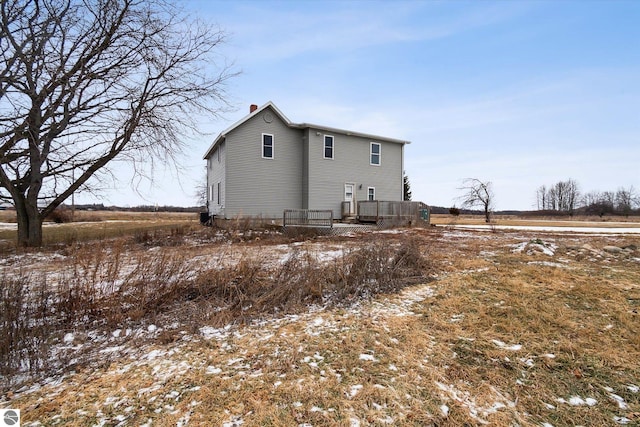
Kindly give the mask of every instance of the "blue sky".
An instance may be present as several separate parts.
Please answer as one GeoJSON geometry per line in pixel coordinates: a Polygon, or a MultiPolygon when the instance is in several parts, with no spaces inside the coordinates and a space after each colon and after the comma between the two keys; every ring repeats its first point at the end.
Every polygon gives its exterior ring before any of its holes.
{"type": "Polygon", "coordinates": [[[534,209],[535,191],[541,185],[574,178],[584,191],[614,191],[620,186],[640,188],[640,1],[326,1],[226,1],[184,0],[184,10],[227,31],[228,40],[221,52],[241,74],[228,83],[228,98],[234,109],[215,121],[203,120],[200,128],[210,134],[189,142],[189,152],[184,154],[184,173],[159,172],[154,186],[140,185],[139,194],[129,190],[125,180],[118,191],[107,193],[106,204],[147,204],[194,205],[193,187],[204,175],[202,156],[217,133],[247,114],[250,103],[261,105],[272,100],[289,119],[409,140],[411,144],[405,149],[405,165],[415,199],[433,205],[450,206],[456,203],[462,179],[470,177],[493,182],[497,209],[534,209]]]}

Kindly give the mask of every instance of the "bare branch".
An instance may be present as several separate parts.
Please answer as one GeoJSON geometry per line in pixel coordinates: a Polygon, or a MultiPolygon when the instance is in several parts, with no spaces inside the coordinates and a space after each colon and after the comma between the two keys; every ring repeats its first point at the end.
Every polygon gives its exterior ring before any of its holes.
{"type": "Polygon", "coordinates": [[[235,75],[228,66],[214,67],[216,49],[225,39],[224,32],[198,22],[189,22],[170,1],[161,0],[16,0],[0,5],[0,57],[4,60],[0,70],[0,185],[13,199],[19,215],[19,237],[23,228],[32,229],[29,223],[38,223],[74,192],[82,188],[88,189],[101,173],[108,173],[107,164],[115,159],[130,161],[135,172],[142,175],[157,162],[176,162],[183,149],[186,132],[197,132],[196,113],[205,113],[212,119],[226,107],[224,83],[235,75]],[[42,200],[48,201],[46,206],[37,205],[42,200]]]}

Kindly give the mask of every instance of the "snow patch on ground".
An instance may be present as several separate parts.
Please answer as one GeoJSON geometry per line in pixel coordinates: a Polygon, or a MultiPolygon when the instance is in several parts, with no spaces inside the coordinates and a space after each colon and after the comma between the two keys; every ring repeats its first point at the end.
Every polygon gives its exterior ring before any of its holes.
{"type": "Polygon", "coordinates": [[[543,241],[539,239],[534,239],[534,240],[522,242],[517,244],[511,245],[513,253],[520,253],[524,252],[529,255],[533,255],[537,253],[541,253],[548,256],[554,256],[557,249],[557,245],[553,243],[543,241]]]}
{"type": "MultiPolygon", "coordinates": [[[[514,408],[516,403],[508,399],[494,387],[490,387],[493,394],[494,402],[489,404],[481,404],[477,402],[475,397],[468,391],[464,391],[460,390],[453,385],[450,385],[439,382],[435,382],[436,386],[443,392],[443,398],[452,400],[458,404],[467,408],[470,416],[482,424],[489,424],[486,418],[490,415],[504,408],[514,408]]],[[[445,406],[448,415],[448,406],[443,404],[440,408],[445,416],[445,406]]],[[[487,397],[488,396],[483,396],[483,400],[487,397]]]]}
{"type": "Polygon", "coordinates": [[[502,349],[513,351],[518,351],[522,349],[522,345],[521,344],[517,344],[509,345],[499,340],[492,340],[492,342],[498,347],[502,349]]]}
{"type": "Polygon", "coordinates": [[[561,232],[574,233],[580,233],[601,235],[622,234],[640,234],[640,227],[575,227],[553,226],[518,226],[496,225],[457,225],[451,226],[455,229],[480,230],[506,230],[529,231],[561,232]]]}
{"type": "Polygon", "coordinates": [[[571,396],[568,401],[563,398],[557,398],[556,401],[560,403],[567,404],[574,406],[594,406],[598,403],[596,399],[592,398],[583,398],[579,396],[571,396]]]}

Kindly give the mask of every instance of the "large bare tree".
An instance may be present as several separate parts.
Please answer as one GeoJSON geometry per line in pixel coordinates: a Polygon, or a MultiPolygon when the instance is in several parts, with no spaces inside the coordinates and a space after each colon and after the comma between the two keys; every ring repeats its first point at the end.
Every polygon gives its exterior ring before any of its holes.
{"type": "Polygon", "coordinates": [[[627,188],[621,187],[617,190],[615,195],[616,207],[617,211],[622,215],[629,216],[633,209],[636,204],[638,204],[639,197],[634,187],[631,186],[627,188]]]}
{"type": "Polygon", "coordinates": [[[548,188],[544,185],[538,188],[536,192],[536,197],[538,201],[538,209],[568,212],[572,216],[579,204],[580,198],[580,192],[579,185],[574,179],[569,179],[565,181],[560,181],[548,188]]]}
{"type": "Polygon", "coordinates": [[[160,0],[12,0],[1,2],[0,11],[0,194],[0,200],[11,201],[17,210],[19,246],[39,246],[42,242],[42,221],[74,192],[89,187],[97,178],[109,172],[109,163],[115,159],[132,162],[135,170],[139,171],[140,165],[153,160],[165,162],[173,160],[183,147],[186,133],[196,130],[194,119],[197,113],[206,113],[210,118],[225,106],[224,82],[233,75],[228,66],[216,61],[217,47],[224,39],[224,32],[190,19],[168,1],[160,0]]]}
{"type": "Polygon", "coordinates": [[[458,198],[462,202],[462,207],[467,208],[478,206],[482,207],[485,216],[485,220],[488,224],[490,221],[490,216],[493,210],[494,200],[494,195],[491,182],[487,181],[482,181],[475,178],[468,178],[463,180],[462,186],[457,189],[464,191],[463,195],[458,198]]]}

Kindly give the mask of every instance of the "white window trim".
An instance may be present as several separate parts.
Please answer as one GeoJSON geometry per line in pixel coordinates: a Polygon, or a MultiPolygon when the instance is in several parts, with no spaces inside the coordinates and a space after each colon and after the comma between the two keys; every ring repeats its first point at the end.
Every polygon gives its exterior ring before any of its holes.
{"type": "Polygon", "coordinates": [[[273,134],[263,133],[262,133],[260,146],[261,154],[262,158],[267,159],[274,159],[275,157],[275,138],[273,134]],[[266,136],[270,136],[271,138],[272,145],[271,146],[272,150],[271,151],[272,156],[268,157],[264,156],[264,152],[265,142],[264,137],[266,136]]]}
{"type": "Polygon", "coordinates": [[[332,135],[323,135],[322,152],[323,158],[326,159],[334,160],[335,158],[335,137],[332,135]],[[326,138],[329,137],[332,139],[332,157],[326,157],[325,152],[326,154],[326,138]]]}
{"type": "Polygon", "coordinates": [[[370,142],[370,153],[369,155],[370,165],[375,166],[379,166],[381,165],[382,153],[382,143],[370,142]],[[372,158],[374,154],[372,148],[374,144],[379,146],[379,152],[377,153],[378,157],[378,162],[377,164],[372,162],[372,158]]]}
{"type": "Polygon", "coordinates": [[[367,190],[367,201],[374,201],[376,200],[375,191],[375,187],[368,187],[367,190]],[[371,199],[369,198],[370,190],[373,190],[373,199],[371,199]]]}

